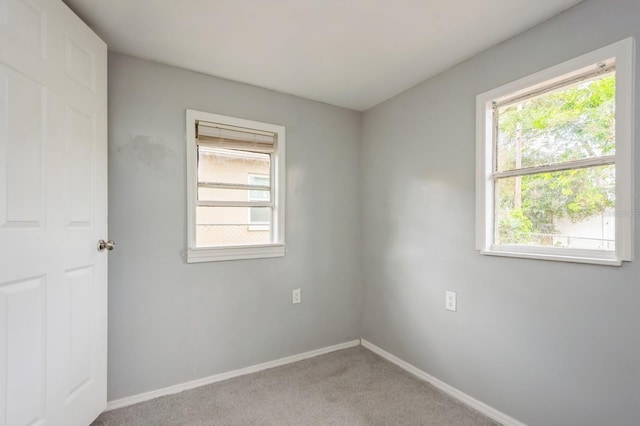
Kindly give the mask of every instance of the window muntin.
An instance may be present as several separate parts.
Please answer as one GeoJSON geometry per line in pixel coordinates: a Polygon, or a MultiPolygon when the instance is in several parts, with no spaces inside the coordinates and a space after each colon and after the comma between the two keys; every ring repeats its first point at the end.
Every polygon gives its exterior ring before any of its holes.
{"type": "Polygon", "coordinates": [[[284,255],[284,127],[196,111],[187,110],[187,144],[189,216],[189,237],[188,262],[280,256],[284,255]],[[246,176],[258,176],[251,179],[246,176]]]}
{"type": "Polygon", "coordinates": [[[633,200],[632,183],[633,83],[632,38],[477,96],[478,114],[477,248],[485,254],[596,263],[615,264],[632,259],[633,200]]]}

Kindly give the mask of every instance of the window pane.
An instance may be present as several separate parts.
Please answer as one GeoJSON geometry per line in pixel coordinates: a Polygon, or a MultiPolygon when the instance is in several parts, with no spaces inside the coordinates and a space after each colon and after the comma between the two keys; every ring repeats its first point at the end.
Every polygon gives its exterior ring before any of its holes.
{"type": "Polygon", "coordinates": [[[269,224],[271,217],[271,208],[254,207],[250,207],[249,212],[250,224],[269,224]]]}
{"type": "Polygon", "coordinates": [[[266,175],[268,180],[270,173],[270,154],[257,153],[242,151],[198,147],[198,183],[208,182],[240,184],[247,185],[249,174],[266,175]]]}
{"type": "MultiPolygon", "coordinates": [[[[260,175],[250,174],[248,177],[248,181],[250,185],[269,186],[270,180],[269,175],[260,175]]],[[[248,195],[250,201],[270,201],[270,191],[250,190],[248,195]]]]}
{"type": "Polygon", "coordinates": [[[594,80],[581,83],[516,103],[498,107],[497,171],[501,171],[603,156],[615,154],[615,74],[609,74],[594,80]]]}
{"type": "Polygon", "coordinates": [[[205,201],[270,201],[270,191],[247,190],[212,188],[204,188],[200,187],[198,190],[198,200],[205,201]]]}
{"type": "Polygon", "coordinates": [[[564,171],[498,179],[495,185],[495,207],[494,240],[495,244],[508,244],[598,250],[615,250],[615,165],[602,166],[564,171]]]}
{"type": "Polygon", "coordinates": [[[271,242],[272,209],[268,207],[252,208],[246,207],[196,207],[196,243],[198,247],[243,245],[256,244],[265,244],[271,242]],[[253,219],[259,219],[259,223],[252,222],[253,219]]]}

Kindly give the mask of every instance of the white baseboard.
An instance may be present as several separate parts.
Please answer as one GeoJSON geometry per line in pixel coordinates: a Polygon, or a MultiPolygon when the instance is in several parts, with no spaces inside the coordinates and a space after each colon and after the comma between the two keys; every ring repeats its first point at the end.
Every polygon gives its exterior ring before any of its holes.
{"type": "Polygon", "coordinates": [[[244,375],[288,364],[343,349],[354,347],[360,345],[360,339],[351,341],[295,355],[286,357],[236,370],[207,377],[191,381],[120,399],[109,401],[105,411],[108,411],[128,406],[160,397],[181,392],[187,390],[244,375]]]}
{"type": "Polygon", "coordinates": [[[364,339],[361,339],[362,346],[368,349],[414,375],[476,410],[495,421],[506,426],[526,426],[525,424],[468,395],[406,362],[364,339]]]}
{"type": "Polygon", "coordinates": [[[478,411],[497,422],[507,426],[526,426],[525,424],[468,395],[406,362],[364,339],[359,339],[275,360],[183,383],[108,402],[106,411],[117,409],[164,396],[173,394],[244,375],[292,363],[328,353],[361,345],[437,388],[478,411]]]}

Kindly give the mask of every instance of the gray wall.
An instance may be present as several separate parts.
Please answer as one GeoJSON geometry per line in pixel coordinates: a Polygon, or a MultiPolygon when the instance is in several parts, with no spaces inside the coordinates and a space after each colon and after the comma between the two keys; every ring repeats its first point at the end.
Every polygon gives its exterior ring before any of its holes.
{"type": "Polygon", "coordinates": [[[117,54],[109,54],[109,236],[117,242],[117,249],[109,255],[109,401],[119,398],[355,339],[360,337],[359,310],[361,297],[359,199],[360,113],[117,54]],[[287,133],[286,228],[288,253],[282,258],[191,264],[184,263],[186,243],[185,108],[285,125],[287,133]],[[291,289],[302,288],[302,304],[291,305],[291,289]]]}
{"type": "MultiPolygon", "coordinates": [[[[475,95],[626,37],[640,37],[640,2],[636,0],[588,0],[562,14],[459,65],[366,112],[363,118],[362,179],[364,304],[362,337],[468,394],[528,424],[533,425],[639,425],[640,417],[640,261],[614,267],[483,256],[474,251],[475,95]],[[444,310],[445,289],[458,291],[458,313],[444,310]]],[[[636,181],[640,180],[640,169],[636,167],[636,181]]],[[[640,155],[640,148],[636,150],[636,166],[640,155]]]]}
{"type": "Polygon", "coordinates": [[[480,256],[474,249],[475,96],[479,93],[631,35],[640,36],[638,0],[588,0],[557,17],[479,55],[364,113],[355,112],[117,54],[109,54],[110,235],[119,245],[110,255],[109,330],[109,400],[115,399],[362,337],[472,396],[530,425],[637,425],[640,414],[640,270],[638,260],[619,268],[480,256]],[[287,255],[283,258],[187,265],[184,261],[186,238],[184,111],[187,107],[287,126],[287,255]],[[458,291],[458,313],[444,311],[444,289],[458,291]],[[302,287],[303,304],[290,305],[291,289],[302,287]]]}

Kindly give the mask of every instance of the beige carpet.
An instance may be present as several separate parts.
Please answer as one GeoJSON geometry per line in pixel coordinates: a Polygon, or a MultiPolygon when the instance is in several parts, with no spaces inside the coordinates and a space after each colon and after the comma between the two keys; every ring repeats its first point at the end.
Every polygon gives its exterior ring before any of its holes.
{"type": "Polygon", "coordinates": [[[102,414],[92,425],[294,425],[416,425],[461,426],[496,425],[496,423],[364,348],[355,347],[272,369],[236,378],[116,410],[102,414]]]}

